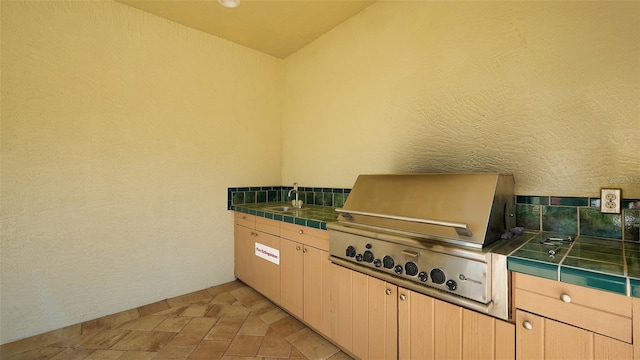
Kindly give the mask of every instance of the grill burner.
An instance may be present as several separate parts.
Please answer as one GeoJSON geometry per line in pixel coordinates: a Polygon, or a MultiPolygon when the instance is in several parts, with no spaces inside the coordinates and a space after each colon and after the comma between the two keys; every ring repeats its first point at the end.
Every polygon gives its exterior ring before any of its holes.
{"type": "Polygon", "coordinates": [[[330,260],[335,263],[373,276],[403,287],[503,319],[510,319],[509,277],[506,268],[506,255],[498,250],[510,240],[500,240],[500,236],[515,224],[512,212],[514,205],[513,178],[510,174],[473,174],[359,175],[343,208],[335,210],[339,212],[338,222],[327,224],[330,235],[330,260]]]}

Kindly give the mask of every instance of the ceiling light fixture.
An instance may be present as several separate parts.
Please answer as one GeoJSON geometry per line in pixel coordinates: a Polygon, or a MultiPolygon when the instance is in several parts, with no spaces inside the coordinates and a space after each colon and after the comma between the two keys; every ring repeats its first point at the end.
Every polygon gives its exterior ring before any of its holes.
{"type": "Polygon", "coordinates": [[[239,6],[240,4],[240,0],[218,0],[219,3],[223,6],[229,8],[235,8],[239,6]]]}

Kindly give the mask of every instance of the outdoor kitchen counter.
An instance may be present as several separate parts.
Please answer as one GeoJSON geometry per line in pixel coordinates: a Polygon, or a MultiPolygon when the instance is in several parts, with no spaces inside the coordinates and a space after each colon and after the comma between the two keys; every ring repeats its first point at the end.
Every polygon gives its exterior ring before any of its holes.
{"type": "MultiPolygon", "coordinates": [[[[507,260],[508,270],[549,279],[640,298],[640,243],[611,239],[582,236],[574,236],[575,241],[563,243],[551,257],[549,253],[550,248],[539,243],[549,237],[567,238],[566,234],[540,232],[509,253],[507,260]]],[[[258,203],[233,205],[232,210],[284,222],[326,230],[326,223],[338,221],[334,206],[304,205],[306,210],[287,213],[272,211],[267,209],[282,206],[290,206],[289,202],[258,203]]]]}
{"type": "Polygon", "coordinates": [[[291,202],[267,202],[265,203],[259,203],[232,205],[231,210],[257,216],[284,222],[325,230],[327,222],[333,222],[337,221],[337,214],[335,211],[335,207],[315,205],[309,205],[305,204],[302,211],[282,212],[269,210],[269,208],[287,206],[291,206],[291,202]]]}
{"type": "Polygon", "coordinates": [[[548,238],[567,238],[566,234],[541,232],[528,241],[509,255],[507,260],[508,270],[567,283],[573,284],[635,297],[640,297],[640,243],[612,239],[583,236],[573,236],[574,242],[562,242],[562,246],[552,247],[540,243],[548,238]]]}

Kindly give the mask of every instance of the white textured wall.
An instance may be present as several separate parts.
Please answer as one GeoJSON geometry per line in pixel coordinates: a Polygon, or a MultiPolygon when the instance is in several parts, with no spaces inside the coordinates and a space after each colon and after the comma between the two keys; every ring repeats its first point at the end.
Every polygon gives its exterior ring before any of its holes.
{"type": "Polygon", "coordinates": [[[597,195],[601,186],[622,187],[625,197],[640,196],[640,2],[470,2],[380,1],[285,60],[285,88],[283,122],[283,180],[285,184],[297,181],[303,186],[351,187],[359,173],[494,171],[514,173],[518,194],[580,196],[597,195]]]}
{"type": "Polygon", "coordinates": [[[4,343],[233,280],[233,245],[232,214],[226,210],[226,187],[280,183],[280,87],[282,61],[110,1],[25,2],[1,1],[2,148],[0,341],[4,343]]]}

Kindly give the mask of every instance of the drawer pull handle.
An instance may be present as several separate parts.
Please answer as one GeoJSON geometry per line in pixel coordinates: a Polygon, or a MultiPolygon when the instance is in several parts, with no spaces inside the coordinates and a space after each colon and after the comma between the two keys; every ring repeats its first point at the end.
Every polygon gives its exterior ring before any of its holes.
{"type": "Polygon", "coordinates": [[[391,293],[391,289],[386,289],[385,291],[386,295],[390,295],[391,293]]]}
{"type": "Polygon", "coordinates": [[[401,294],[399,297],[401,301],[402,301],[406,300],[406,296],[405,294],[401,294]]]}
{"type": "Polygon", "coordinates": [[[301,228],[298,232],[299,234],[303,234],[303,230],[301,228]]]}
{"type": "Polygon", "coordinates": [[[528,330],[532,330],[533,329],[533,325],[528,321],[524,321],[522,324],[524,328],[528,330]]]}
{"type": "Polygon", "coordinates": [[[417,258],[419,255],[419,253],[417,252],[406,250],[402,250],[402,254],[409,256],[413,258],[417,258]]]}
{"type": "Polygon", "coordinates": [[[246,216],[243,216],[240,218],[245,219],[246,219],[246,216]]]}
{"type": "Polygon", "coordinates": [[[303,248],[303,253],[307,253],[307,248],[303,248]]]}
{"type": "Polygon", "coordinates": [[[571,301],[571,297],[567,294],[562,294],[560,297],[561,300],[566,303],[570,303],[571,301]]]}
{"type": "Polygon", "coordinates": [[[296,246],[296,251],[299,251],[300,250],[300,246],[296,246]]]}

